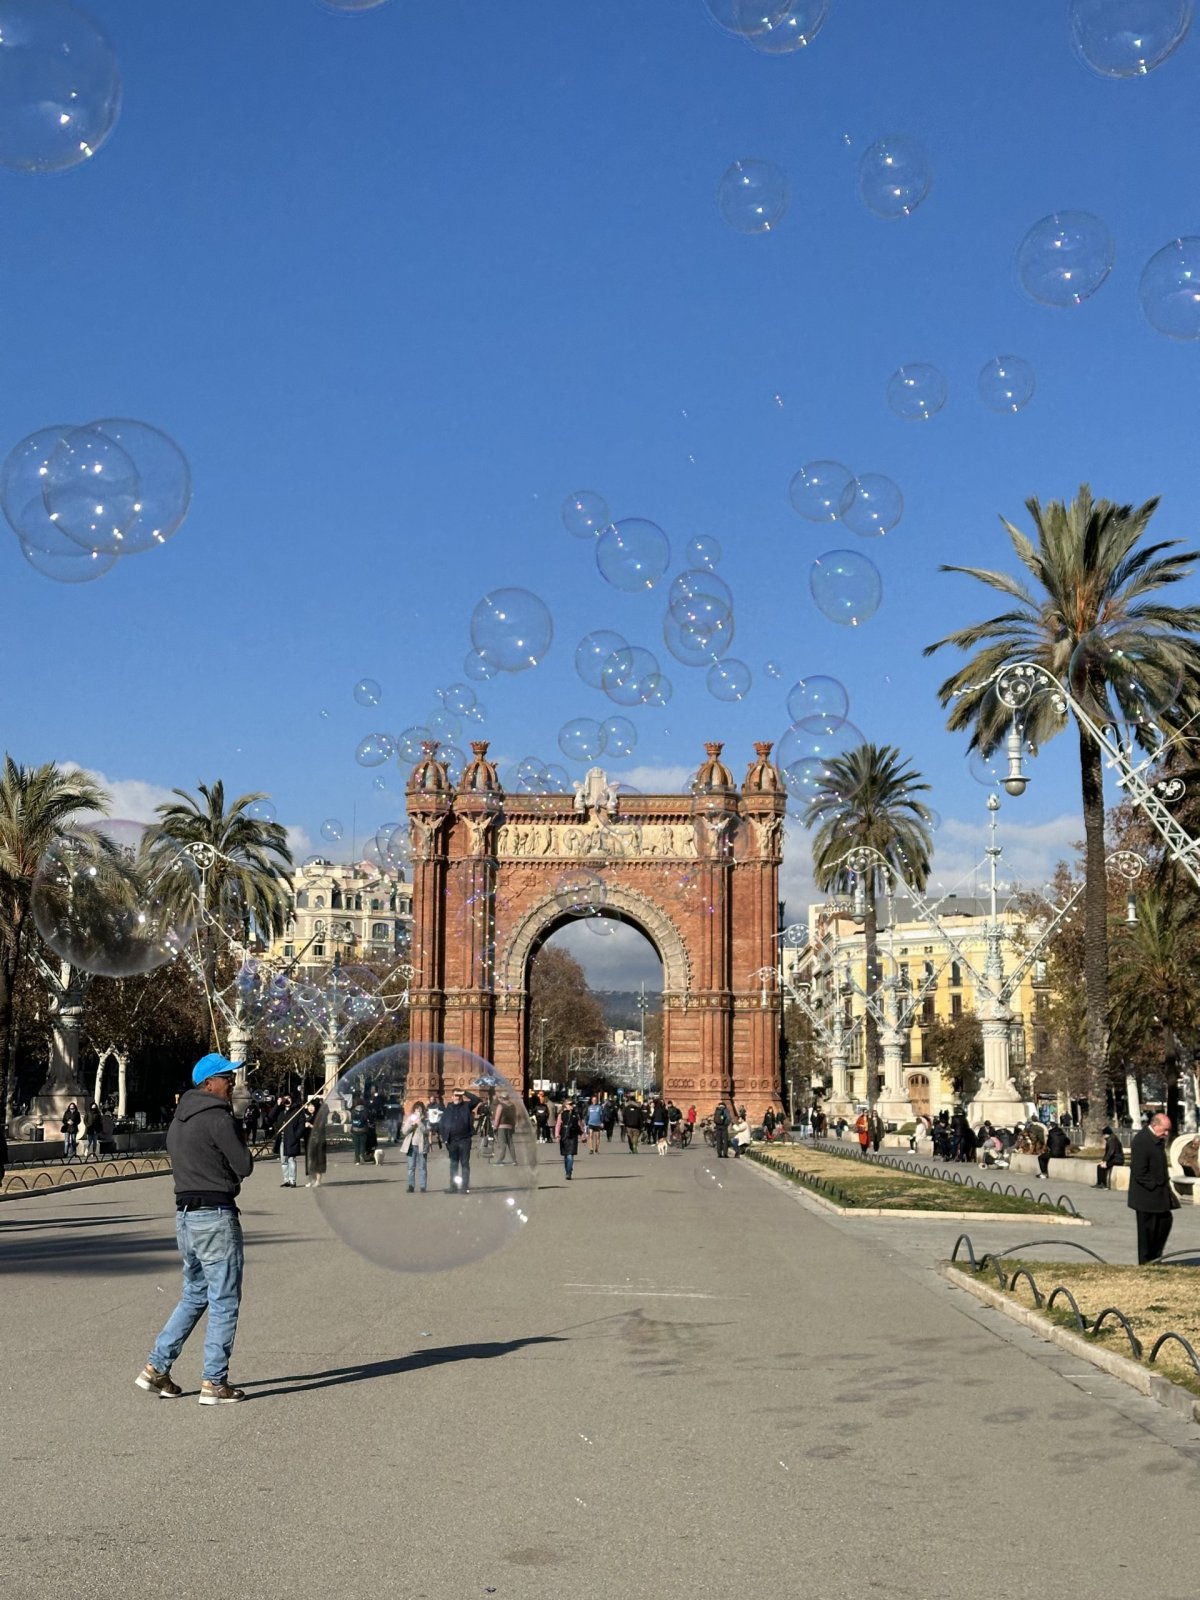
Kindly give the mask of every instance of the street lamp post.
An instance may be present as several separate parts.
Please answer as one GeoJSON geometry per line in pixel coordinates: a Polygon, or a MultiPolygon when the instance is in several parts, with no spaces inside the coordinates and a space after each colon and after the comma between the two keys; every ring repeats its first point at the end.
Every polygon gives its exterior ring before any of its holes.
{"type": "Polygon", "coordinates": [[[544,1085],[545,1081],[545,1069],[544,1052],[545,1030],[549,1019],[543,1016],[539,1021],[539,1059],[538,1074],[540,1082],[544,1085]]]}
{"type": "Polygon", "coordinates": [[[639,1097],[645,1099],[645,1017],[648,1003],[644,981],[640,986],[637,1004],[640,1022],[638,1059],[639,1063],[639,1097]]]}

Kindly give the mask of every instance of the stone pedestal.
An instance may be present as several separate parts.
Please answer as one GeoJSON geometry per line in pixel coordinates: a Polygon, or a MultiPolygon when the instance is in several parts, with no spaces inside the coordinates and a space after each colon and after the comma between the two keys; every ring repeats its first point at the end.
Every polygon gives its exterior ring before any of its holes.
{"type": "Polygon", "coordinates": [[[972,1127],[976,1128],[986,1120],[996,1126],[1011,1126],[1028,1120],[1035,1114],[1031,1103],[1023,1100],[1012,1078],[1008,1077],[1000,1082],[984,1078],[977,1093],[967,1107],[967,1117],[972,1127]]]}

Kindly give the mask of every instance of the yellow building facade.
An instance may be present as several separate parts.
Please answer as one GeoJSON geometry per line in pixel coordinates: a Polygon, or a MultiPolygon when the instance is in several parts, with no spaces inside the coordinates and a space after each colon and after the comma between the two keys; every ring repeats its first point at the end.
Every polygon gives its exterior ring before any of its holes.
{"type": "Polygon", "coordinates": [[[281,964],[293,964],[296,971],[316,978],[338,958],[342,964],[393,965],[406,957],[411,924],[412,884],[367,863],[340,864],[314,859],[298,869],[294,877],[288,921],[283,935],[270,944],[269,958],[281,964]]]}

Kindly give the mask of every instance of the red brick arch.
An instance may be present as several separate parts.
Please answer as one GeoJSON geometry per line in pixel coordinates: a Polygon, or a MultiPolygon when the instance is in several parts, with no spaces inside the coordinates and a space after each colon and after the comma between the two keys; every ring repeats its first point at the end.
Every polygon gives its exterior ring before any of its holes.
{"type": "MultiPolygon", "coordinates": [[[[414,870],[410,1031],[412,1041],[456,1045],[484,1056],[524,1091],[529,1059],[529,967],[532,953],[573,905],[588,903],[637,926],[653,944],[663,964],[663,1081],[666,1094],[703,1102],[731,1096],[756,1114],[779,1096],[778,987],[760,975],[775,968],[784,789],[767,744],[759,744],[740,788],[720,759],[723,746],[711,743],[689,794],[619,796],[596,768],[573,796],[504,794],[482,741],[457,788],[452,787],[434,744],[428,746],[407,787],[414,870]]],[[[415,1053],[413,1094],[435,1089],[436,1053],[415,1053]]]]}

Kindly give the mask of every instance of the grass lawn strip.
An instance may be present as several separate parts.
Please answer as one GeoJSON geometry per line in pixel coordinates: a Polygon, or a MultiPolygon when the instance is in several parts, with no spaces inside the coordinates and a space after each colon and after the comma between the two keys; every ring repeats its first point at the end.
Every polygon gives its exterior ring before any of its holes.
{"type": "MultiPolygon", "coordinates": [[[[1187,1338],[1200,1356],[1200,1274],[1192,1267],[1113,1266],[1004,1257],[1000,1264],[1008,1280],[1022,1267],[1030,1270],[1044,1298],[1061,1282],[1071,1291],[1089,1325],[1102,1310],[1113,1305],[1123,1312],[1148,1355],[1160,1335],[1170,1330],[1187,1338]]],[[[1200,1380],[1182,1348],[1172,1341],[1163,1347],[1149,1371],[1171,1379],[1200,1397],[1200,1380]]],[[[1077,1327],[1066,1300],[1059,1300],[1051,1311],[1036,1308],[1028,1280],[1022,1278],[1014,1289],[1003,1291],[1006,1297],[1065,1328],[1077,1327]]],[[[1088,1342],[1133,1359],[1130,1344],[1118,1322],[1106,1322],[1095,1339],[1088,1333],[1088,1342]]],[[[982,1273],[982,1280],[1000,1289],[994,1271],[982,1273]]]]}
{"type": "Polygon", "coordinates": [[[966,1187],[944,1179],[933,1178],[858,1162],[855,1158],[835,1156],[804,1147],[761,1145],[752,1146],[750,1157],[845,1208],[1002,1215],[1063,1216],[1055,1207],[1014,1196],[966,1187]],[[835,1186],[832,1194],[811,1180],[818,1179],[835,1186]]]}

